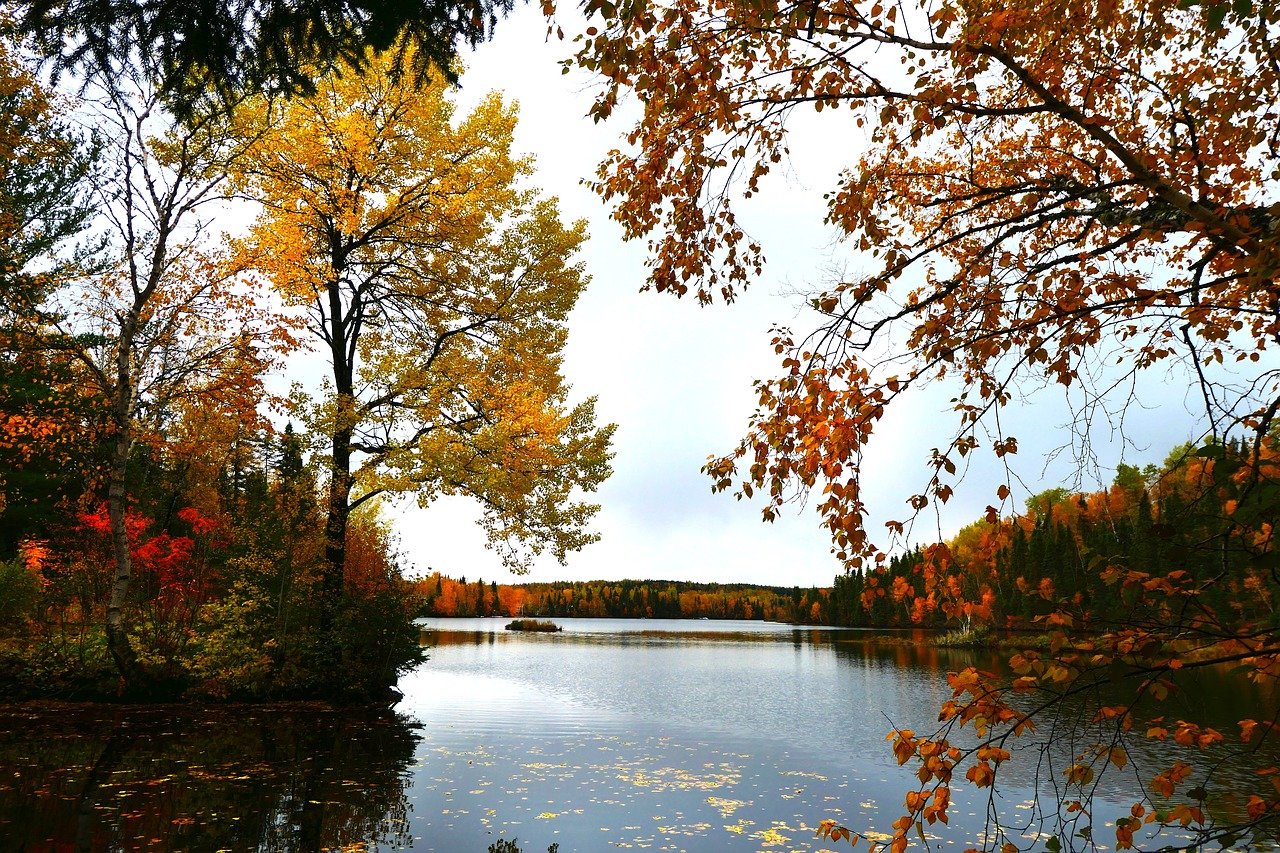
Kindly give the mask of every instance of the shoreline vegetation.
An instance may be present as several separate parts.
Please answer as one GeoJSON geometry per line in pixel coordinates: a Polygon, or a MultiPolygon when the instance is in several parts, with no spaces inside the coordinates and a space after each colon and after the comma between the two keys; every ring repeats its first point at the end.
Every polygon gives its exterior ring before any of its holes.
{"type": "MultiPolygon", "coordinates": [[[[1204,449],[1175,448],[1160,468],[1121,466],[1111,487],[1087,494],[1052,488],[1032,497],[1023,516],[971,523],[949,540],[895,556],[876,569],[837,576],[831,587],[781,587],[658,580],[578,581],[502,584],[440,574],[407,579],[389,529],[373,511],[353,515],[348,526],[343,588],[336,597],[323,596],[323,508],[316,472],[303,462],[300,439],[287,428],[281,438],[264,443],[263,468],[241,474],[217,515],[190,505],[171,514],[130,512],[131,554],[137,574],[129,635],[137,678],[126,684],[110,651],[102,620],[111,540],[105,509],[89,507],[48,528],[46,539],[11,531],[0,560],[0,692],[15,699],[56,699],[119,702],[262,702],[318,700],[344,705],[395,702],[395,680],[423,659],[418,617],[502,616],[533,621],[578,617],[766,620],[791,624],[881,630],[928,629],[935,647],[1049,651],[1054,615],[1064,605],[1081,614],[1071,629],[1084,637],[1126,617],[1133,600],[1118,592],[1109,566],[1149,572],[1152,578],[1175,567],[1196,577],[1221,571],[1224,558],[1233,572],[1205,588],[1199,598],[1244,623],[1272,605],[1273,584],[1242,550],[1198,551],[1225,509],[1218,492],[1206,486],[1204,449]]],[[[182,471],[154,458],[145,462],[152,490],[140,504],[157,507],[185,488],[182,471]]],[[[916,638],[879,635],[877,643],[917,643],[916,638]]],[[[1247,449],[1225,445],[1219,455],[1232,459],[1247,449]]]]}
{"type": "MultiPolygon", "coordinates": [[[[157,712],[169,708],[185,712],[202,708],[224,713],[238,709],[327,714],[356,709],[383,710],[393,706],[401,695],[392,688],[385,696],[358,701],[350,697],[326,698],[277,698],[212,700],[203,696],[151,700],[104,691],[79,695],[45,694],[9,695],[0,702],[0,709],[21,709],[22,713],[57,714],[92,707],[109,707],[115,711],[157,712]]],[[[1047,648],[1047,635],[1030,633],[1002,636],[984,629],[941,633],[903,628],[866,628],[848,636],[848,641],[872,645],[953,648],[1014,649],[1047,648]]],[[[564,627],[546,620],[517,619],[504,626],[504,630],[538,633],[563,633],[564,627]]],[[[723,632],[693,632],[694,636],[722,640],[723,632]]],[[[662,632],[643,631],[644,636],[662,632]]]]}
{"type": "MultiPolygon", "coordinates": [[[[8,694],[0,703],[0,709],[20,709],[24,712],[50,714],[87,707],[101,706],[123,711],[159,711],[167,707],[175,709],[209,708],[224,711],[238,709],[263,709],[275,712],[336,713],[351,709],[384,710],[394,707],[402,696],[395,687],[389,687],[375,695],[323,697],[298,696],[221,699],[195,694],[183,697],[149,698],[111,692],[105,689],[97,692],[8,694]]],[[[1045,652],[1051,648],[1051,633],[1041,630],[997,630],[985,625],[971,625],[950,630],[904,626],[859,627],[841,636],[840,641],[874,646],[984,650],[1008,652],[1035,651],[1045,652]]],[[[504,630],[534,633],[563,633],[564,627],[548,620],[515,619],[504,626],[504,630]]],[[[723,639],[730,634],[708,631],[698,632],[695,628],[680,635],[709,639],[723,639]]],[[[805,625],[812,630],[830,628],[843,631],[841,626],[805,625]]],[[[422,628],[420,634],[443,630],[439,627],[422,628]]],[[[699,617],[682,619],[692,624],[707,619],[699,617]]],[[[650,636],[665,633],[645,629],[641,634],[650,636]]],[[[436,617],[446,619],[468,619],[477,617],[436,617]]],[[[1061,651],[1076,651],[1075,647],[1067,646],[1061,651]]],[[[573,617],[586,619],[615,617],[573,617]]]]}
{"type": "Polygon", "coordinates": [[[506,625],[504,630],[541,633],[551,633],[563,631],[563,628],[550,621],[531,619],[516,619],[506,625]]]}

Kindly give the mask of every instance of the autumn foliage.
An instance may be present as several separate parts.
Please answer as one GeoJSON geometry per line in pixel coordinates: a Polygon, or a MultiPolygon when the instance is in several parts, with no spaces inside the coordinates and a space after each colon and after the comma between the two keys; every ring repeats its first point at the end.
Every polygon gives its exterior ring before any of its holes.
{"type": "MultiPolygon", "coordinates": [[[[203,467],[152,449],[134,459],[134,504],[124,516],[135,575],[129,598],[129,635],[151,695],[164,697],[271,698],[325,695],[331,698],[367,698],[393,681],[397,670],[418,661],[418,636],[410,622],[420,605],[405,581],[387,528],[366,511],[353,520],[349,579],[336,628],[343,649],[335,660],[316,601],[323,546],[315,474],[303,464],[291,429],[280,436],[242,434],[221,449],[224,462],[206,482],[203,467]],[[331,673],[336,666],[344,672],[343,686],[336,686],[331,673]]],[[[107,653],[101,627],[113,577],[110,521],[101,503],[64,507],[61,520],[46,520],[43,538],[24,538],[12,559],[0,563],[4,624],[0,632],[0,675],[10,696],[114,697],[124,687],[107,653]]]]}
{"type": "MultiPolygon", "coordinates": [[[[732,0],[667,0],[646,4],[587,0],[591,24],[578,39],[577,62],[603,78],[591,115],[606,120],[634,96],[639,106],[625,146],[607,156],[593,184],[629,237],[649,240],[651,287],[704,301],[731,300],[764,269],[764,245],[747,232],[741,215],[787,158],[794,129],[813,127],[848,144],[844,168],[824,190],[826,219],[859,275],[811,286],[806,330],[777,329],[770,342],[781,361],[778,374],[758,383],[759,406],[739,447],[707,465],[716,487],[763,499],[766,520],[794,499],[811,495],[839,559],[861,580],[861,592],[905,622],[1025,615],[1050,634],[1050,645],[1012,679],[972,671],[956,673],[938,734],[894,734],[900,760],[917,766],[922,787],[892,831],[895,853],[922,824],[943,819],[953,773],[968,761],[965,781],[986,791],[1000,779],[998,748],[1105,677],[1132,686],[1127,701],[1083,725],[1101,746],[1043,784],[1060,806],[1037,824],[1054,849],[1091,843],[1110,819],[1118,847],[1141,843],[1137,827],[1182,830],[1178,845],[1254,843],[1274,832],[1280,799],[1264,771],[1246,811],[1214,810],[1211,761],[1135,769],[1119,748],[1193,669],[1231,663],[1262,682],[1275,681],[1278,645],[1268,600],[1276,585],[1274,443],[1280,391],[1273,353],[1279,333],[1275,188],[1280,70],[1273,38],[1280,11],[1254,2],[863,2],[856,0],[762,4],[732,0]],[[1203,437],[1185,456],[1194,495],[1147,496],[1150,505],[1124,517],[1148,550],[1094,550],[1109,519],[1106,501],[1054,502],[1027,522],[1003,522],[1017,507],[1019,441],[1005,416],[1028,388],[1062,388],[1077,403],[1069,440],[1088,447],[1090,426],[1142,402],[1145,375],[1190,387],[1203,437]],[[920,449],[920,482],[880,535],[868,528],[863,467],[889,412],[922,387],[954,382],[950,419],[920,449]],[[994,468],[985,521],[956,548],[930,547],[900,568],[915,517],[956,495],[966,469],[994,468]],[[1090,814],[1092,784],[1121,772],[1142,784],[1123,819],[1090,814]],[[963,725],[981,745],[959,748],[949,738],[963,725]]],[[[1012,853],[1030,843],[995,826],[982,846],[1012,853]]]]}
{"type": "Polygon", "coordinates": [[[555,201],[526,186],[533,163],[511,151],[516,109],[492,93],[468,115],[457,115],[442,76],[419,85],[396,72],[396,57],[371,53],[320,78],[317,92],[282,103],[257,97],[239,105],[230,131],[250,145],[231,169],[238,191],[257,203],[260,214],[239,249],[240,261],[307,317],[306,329],[329,363],[329,385],[310,417],[328,442],[327,584],[331,592],[341,587],[347,519],[352,510],[382,494],[410,494],[424,507],[441,494],[473,498],[482,508],[490,545],[515,569],[546,549],[559,559],[595,540],[586,527],[598,507],[580,499],[608,476],[610,427],[596,426],[593,399],[571,404],[560,368],[568,316],[587,280],[574,255],[585,238],[584,223],[562,224],[555,201]]]}
{"type": "MultiPolygon", "coordinates": [[[[533,161],[512,151],[516,109],[493,94],[467,116],[455,115],[448,87],[459,69],[432,65],[452,51],[447,39],[400,37],[406,18],[360,51],[313,43],[320,66],[292,56],[284,100],[229,87],[181,102],[203,83],[173,78],[176,59],[96,52],[79,92],[55,98],[5,45],[0,55],[0,388],[0,561],[6,625],[0,626],[0,677],[20,694],[385,699],[398,674],[422,657],[413,618],[421,610],[377,505],[382,494],[415,496],[423,507],[442,494],[478,500],[492,545],[514,567],[545,551],[560,557],[595,540],[587,525],[597,508],[582,498],[609,475],[609,427],[596,425],[593,399],[573,401],[560,369],[569,313],[588,279],[574,256],[586,236],[583,223],[562,223],[555,200],[532,188],[533,161]],[[329,384],[287,398],[270,388],[309,337],[329,367],[329,384]],[[247,226],[226,203],[232,195],[255,216],[247,226]]],[[[199,75],[231,70],[177,63],[199,75]]],[[[331,37],[359,40],[346,21],[331,37]]]]}
{"type": "MultiPolygon", "coordinates": [[[[1268,567],[1274,564],[1273,503],[1280,489],[1277,443],[1267,439],[1253,464],[1249,448],[1236,444],[1175,448],[1162,469],[1122,467],[1112,488],[1083,495],[1055,488],[1032,498],[1025,515],[992,523],[979,520],[951,540],[892,560],[888,568],[836,579],[836,600],[858,591],[863,610],[852,622],[962,627],[961,642],[998,639],[1015,649],[1003,674],[969,668],[947,676],[953,697],[942,705],[936,732],[896,730],[889,735],[898,764],[915,766],[921,787],[909,793],[889,846],[900,850],[918,826],[945,822],[955,777],[997,799],[1002,766],[1021,737],[1045,745],[1069,741],[1073,753],[1049,757],[1037,784],[1060,791],[1056,810],[1039,823],[1036,831],[1051,839],[1091,839],[1098,809],[1089,802],[1102,778],[1137,772],[1143,783],[1127,813],[1114,818],[1116,848],[1142,847],[1171,829],[1181,839],[1260,843],[1273,836],[1279,787],[1265,756],[1274,753],[1275,720],[1238,719],[1229,729],[1186,718],[1188,694],[1199,689],[1198,671],[1228,672],[1255,685],[1262,696],[1274,696],[1280,650],[1268,637],[1280,584],[1268,567]],[[1216,779],[1223,761],[1256,774],[1253,790],[1216,779]],[[1140,741],[1159,742],[1164,748],[1153,751],[1140,741]]],[[[1017,836],[997,819],[987,829],[1006,853],[1019,849],[1017,836]]],[[[819,830],[832,839],[858,837],[852,830],[832,820],[819,830]]]]}
{"type": "Polygon", "coordinates": [[[4,515],[0,579],[8,621],[0,630],[0,674],[15,694],[382,698],[399,673],[422,656],[412,620],[419,608],[376,504],[381,493],[469,495],[484,503],[486,530],[515,563],[522,549],[563,554],[594,540],[586,526],[595,508],[579,498],[607,476],[609,429],[596,426],[591,401],[572,403],[559,369],[566,317],[586,279],[572,255],[585,237],[581,224],[561,224],[554,202],[517,182],[530,177],[533,163],[510,152],[516,113],[494,95],[472,116],[455,121],[443,72],[429,81],[401,76],[390,56],[352,56],[344,68],[313,71],[318,84],[288,104],[237,98],[212,112],[184,105],[181,122],[141,68],[94,69],[80,98],[53,99],[8,52],[0,54],[0,152],[0,224],[7,254],[0,276],[0,510],[4,515]],[[330,360],[335,391],[311,406],[268,392],[267,380],[299,346],[302,331],[313,332],[330,360]],[[258,202],[258,221],[236,242],[216,235],[229,191],[258,202]],[[307,457],[320,451],[315,436],[331,446],[323,478],[307,457]],[[307,435],[278,425],[293,416],[307,418],[307,435]],[[82,141],[69,126],[91,128],[82,141]]]}
{"type": "MultiPolygon", "coordinates": [[[[1276,183],[1280,170],[1280,9],[1250,0],[817,1],[587,0],[576,62],[602,77],[591,117],[608,120],[634,94],[637,121],[591,180],[628,237],[649,240],[651,287],[704,302],[731,301],[764,270],[764,246],[743,227],[742,210],[786,160],[797,111],[813,110],[850,155],[825,193],[827,224],[860,272],[810,287],[805,329],[773,331],[778,373],[756,384],[759,405],[740,444],[705,466],[715,488],[762,500],[767,521],[794,499],[811,497],[846,573],[829,592],[615,584],[509,588],[430,577],[418,585],[434,612],[713,615],[1032,631],[1001,671],[954,671],[935,731],[891,730],[893,756],[917,774],[885,846],[898,853],[927,825],[947,824],[957,784],[995,801],[1018,744],[1041,735],[1036,824],[1016,834],[994,813],[981,846],[1004,853],[1096,844],[1196,847],[1270,844],[1280,820],[1280,770],[1253,766],[1249,784],[1219,796],[1222,761],[1248,763],[1279,736],[1276,719],[1240,719],[1228,731],[1168,710],[1200,670],[1227,667],[1268,688],[1280,674],[1277,550],[1280,294],[1276,183]],[[1003,418],[1028,387],[1060,387],[1079,401],[1072,438],[1088,445],[1090,425],[1142,402],[1142,379],[1155,369],[1192,389],[1198,438],[1152,472],[1122,469],[1113,487],[1091,494],[1039,493],[1019,515],[1018,439],[1003,418]],[[890,412],[923,386],[956,382],[947,424],[921,449],[919,483],[881,533],[869,530],[863,467],[890,412]],[[949,541],[912,548],[915,518],[953,499],[975,458],[994,468],[983,518],[949,541]],[[1126,780],[1132,796],[1119,816],[1094,810],[1102,778],[1126,780]],[[1166,743],[1179,757],[1151,759],[1136,746],[1166,743]],[[1073,752],[1065,765],[1052,752],[1064,737],[1073,752]]],[[[0,410],[6,496],[21,499],[0,563],[0,674],[24,690],[101,695],[145,685],[166,696],[374,695],[421,656],[411,618],[420,608],[374,511],[380,494],[463,495],[480,501],[490,542],[513,567],[588,545],[595,506],[581,499],[608,476],[610,427],[596,425],[592,400],[573,403],[560,369],[568,316],[587,279],[573,257],[586,235],[527,183],[533,166],[511,152],[515,111],[495,95],[457,120],[439,75],[411,79],[400,60],[446,56],[435,40],[394,42],[405,20],[390,17],[371,51],[348,49],[350,31],[309,28],[302,55],[346,65],[252,64],[247,76],[300,97],[242,99],[225,57],[213,66],[162,53],[158,66],[139,69],[103,48],[78,108],[100,133],[81,141],[17,59],[0,57],[0,160],[5,405],[0,410]],[[330,382],[312,406],[295,399],[307,436],[276,432],[263,377],[306,329],[326,356],[330,382]],[[228,192],[256,205],[255,223],[229,250],[208,229],[228,192]],[[215,79],[222,109],[171,111],[144,71],[169,79],[168,96],[215,79]],[[42,492],[20,473],[57,468],[58,479],[42,492]]],[[[825,821],[818,834],[856,844],[860,832],[825,821]]],[[[53,40],[81,30],[66,23],[35,29],[53,40]]],[[[450,32],[477,39],[488,29],[480,19],[450,32]]]]}
{"type": "Polygon", "coordinates": [[[415,582],[427,615],[444,617],[501,616],[612,618],[752,619],[803,624],[833,624],[831,589],[778,588],[747,585],[648,580],[568,582],[537,582],[513,584],[456,579],[436,572],[415,582]]]}

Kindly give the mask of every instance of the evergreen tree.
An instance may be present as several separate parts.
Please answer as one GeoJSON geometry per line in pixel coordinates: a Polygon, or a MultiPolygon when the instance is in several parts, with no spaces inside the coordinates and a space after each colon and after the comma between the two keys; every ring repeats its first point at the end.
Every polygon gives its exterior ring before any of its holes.
{"type": "Polygon", "coordinates": [[[379,3],[356,0],[230,0],[214,3],[191,3],[184,0],[36,0],[16,6],[15,30],[29,36],[59,71],[88,67],[109,73],[142,62],[180,116],[205,103],[227,103],[246,93],[307,94],[315,92],[315,78],[343,62],[354,63],[360,72],[366,49],[414,57],[408,68],[398,62],[400,72],[419,76],[442,74],[453,83],[457,46],[477,44],[491,36],[497,17],[510,11],[513,0],[385,0],[379,3]]]}

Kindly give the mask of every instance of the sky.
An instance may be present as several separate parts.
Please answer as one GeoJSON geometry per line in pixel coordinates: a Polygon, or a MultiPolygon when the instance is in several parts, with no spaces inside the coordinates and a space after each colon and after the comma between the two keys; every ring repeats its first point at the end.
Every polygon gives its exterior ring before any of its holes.
{"type": "MultiPolygon", "coordinates": [[[[792,162],[742,216],[747,229],[763,243],[769,261],[764,276],[733,304],[707,307],[642,289],[646,276],[644,244],[624,242],[604,203],[581,184],[628,128],[622,120],[595,124],[587,117],[593,80],[581,73],[562,74],[560,63],[572,45],[546,37],[546,24],[534,5],[523,5],[498,25],[496,38],[463,56],[466,67],[456,101],[464,110],[493,89],[520,103],[516,148],[536,158],[536,182],[546,193],[558,196],[565,219],[587,219],[590,240],[581,257],[593,279],[571,317],[564,369],[577,398],[595,395],[600,422],[616,423],[614,474],[592,499],[602,505],[595,526],[602,539],[560,564],[543,559],[524,578],[513,577],[485,547],[476,509],[460,499],[442,499],[424,510],[409,502],[393,508],[393,519],[409,569],[503,582],[642,578],[828,587],[840,569],[812,506],[795,505],[772,525],[760,521],[761,504],[712,493],[710,479],[699,472],[709,455],[730,452],[744,433],[755,401],[751,381],[773,375],[777,362],[768,341],[773,324],[806,326],[795,292],[831,276],[829,270],[858,264],[823,223],[822,192],[841,165],[855,158],[859,136],[846,127],[804,119],[792,127],[792,162]]],[[[901,516],[905,499],[923,486],[932,431],[950,425],[944,410],[957,389],[940,385],[894,409],[874,443],[863,481],[874,536],[887,518],[901,516]]],[[[1156,377],[1154,388],[1129,414],[1127,446],[1106,423],[1095,424],[1096,461],[1085,469],[1082,488],[1110,481],[1116,462],[1159,463],[1173,444],[1194,438],[1185,376],[1156,377]]],[[[1069,451],[1047,462],[1042,458],[1061,442],[1071,411],[1061,393],[1051,389],[1013,408],[1006,417],[1021,441],[1020,475],[1029,493],[1074,480],[1077,468],[1069,451]]],[[[940,517],[923,519],[916,529],[917,542],[932,542],[980,516],[998,482],[995,471],[978,467],[940,517]]]]}

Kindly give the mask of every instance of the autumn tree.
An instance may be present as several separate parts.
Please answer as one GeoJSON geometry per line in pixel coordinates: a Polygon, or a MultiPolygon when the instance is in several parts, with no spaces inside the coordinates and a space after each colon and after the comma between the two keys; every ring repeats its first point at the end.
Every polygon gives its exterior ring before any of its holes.
{"type": "Polygon", "coordinates": [[[115,569],[105,620],[108,647],[121,675],[135,687],[144,677],[129,642],[126,612],[133,572],[128,524],[130,463],[139,443],[162,443],[175,406],[196,397],[236,412],[251,412],[262,398],[260,380],[275,351],[290,344],[288,336],[237,281],[229,261],[208,246],[202,208],[217,200],[230,163],[247,143],[226,137],[215,119],[198,119],[183,127],[174,124],[141,74],[123,67],[112,78],[96,80],[82,110],[110,142],[91,190],[106,241],[107,262],[99,269],[59,283],[38,305],[44,327],[40,347],[75,361],[83,384],[102,403],[110,436],[104,476],[115,569]]]}
{"type": "Polygon", "coordinates": [[[94,166],[95,144],[71,127],[65,104],[43,87],[7,43],[0,43],[0,382],[6,390],[0,405],[0,513],[4,514],[0,553],[11,555],[18,539],[40,531],[54,514],[53,506],[81,478],[95,456],[91,425],[94,418],[84,394],[76,393],[77,373],[66,359],[38,352],[45,331],[37,306],[57,282],[92,267],[95,241],[86,237],[91,214],[88,179],[94,166]]]}
{"type": "MultiPolygon", "coordinates": [[[[639,99],[639,121],[599,169],[595,184],[629,237],[649,239],[652,288],[729,301],[763,268],[763,247],[740,225],[739,209],[785,158],[798,111],[822,111],[830,137],[850,140],[850,160],[826,194],[828,220],[866,273],[812,289],[810,329],[775,333],[781,373],[758,386],[760,407],[740,448],[707,466],[718,488],[763,493],[770,519],[788,498],[813,491],[837,555],[851,568],[879,566],[919,510],[949,500],[967,463],[984,452],[1005,472],[986,513],[992,524],[1014,508],[1010,464],[1020,445],[1000,421],[1026,383],[1067,388],[1083,403],[1074,426],[1082,436],[1098,417],[1122,414],[1143,375],[1169,370],[1186,377],[1201,405],[1199,425],[1207,439],[1192,457],[1205,493],[1229,497],[1203,547],[1237,543],[1255,568],[1278,580],[1272,538],[1277,491],[1266,441],[1280,409],[1280,376],[1272,354],[1280,329],[1275,176],[1280,165],[1280,65],[1273,36],[1280,12],[1267,4],[1160,0],[1084,4],[1060,2],[864,2],[857,0],[764,4],[734,0],[668,0],[646,4],[589,0],[578,62],[604,77],[592,116],[608,118],[628,94],[639,99]],[[945,378],[959,381],[952,429],[930,439],[920,486],[880,542],[866,528],[862,461],[887,412],[924,385],[945,378]],[[1224,450],[1233,435],[1244,441],[1243,456],[1224,450]]],[[[1104,558],[1092,569],[1156,615],[1109,627],[1101,636],[1073,637],[1070,601],[1053,618],[1054,655],[1019,659],[1013,684],[970,671],[956,674],[939,734],[895,733],[897,757],[918,763],[923,788],[910,796],[891,845],[900,851],[913,824],[946,818],[951,771],[969,759],[968,781],[985,788],[996,781],[1006,738],[1035,722],[1006,701],[1011,688],[1034,695],[1046,715],[1108,673],[1134,686],[1131,704],[1099,711],[1094,735],[1117,748],[1189,670],[1231,660],[1258,681],[1274,681],[1280,661],[1274,623],[1237,620],[1208,606],[1199,594],[1235,571],[1229,562],[1208,573],[1110,563],[1104,558]],[[974,725],[981,747],[962,751],[946,737],[958,725],[974,725]]],[[[1205,811],[1211,769],[1142,768],[1152,787],[1115,826],[1116,844],[1127,848],[1149,823],[1181,825],[1197,845],[1273,833],[1280,797],[1265,779],[1240,813],[1205,811]],[[1151,791],[1173,803],[1153,808],[1151,791]]],[[[1072,844],[1096,771],[1125,767],[1125,752],[1102,751],[1073,763],[1065,781],[1075,788],[1043,828],[1072,844]]],[[[1177,743],[1204,746],[1222,736],[1188,728],[1177,743]]],[[[990,831],[985,845],[1016,850],[1023,840],[990,831]]],[[[1243,740],[1276,735],[1246,719],[1243,740]]]]}
{"type": "Polygon", "coordinates": [[[244,247],[244,255],[289,303],[306,311],[308,329],[332,368],[314,426],[328,441],[327,594],[336,598],[343,589],[349,515],[362,504],[384,494],[413,494],[423,506],[441,495],[464,495],[480,502],[488,539],[513,569],[544,548],[560,559],[595,538],[585,527],[596,508],[577,495],[594,489],[608,474],[610,428],[596,427],[592,399],[572,406],[560,370],[566,319],[587,279],[572,258],[585,236],[582,224],[562,225],[554,202],[522,187],[532,164],[510,152],[516,111],[491,94],[468,116],[457,118],[442,76],[418,87],[386,57],[367,56],[368,73],[324,76],[315,94],[281,103],[254,101],[236,115],[240,132],[262,138],[236,170],[237,185],[263,208],[244,247]]]}
{"type": "Polygon", "coordinates": [[[95,245],[88,235],[93,210],[88,199],[88,179],[93,169],[98,142],[72,127],[65,104],[36,80],[8,43],[0,42],[0,277],[0,315],[7,323],[16,315],[29,314],[56,281],[91,263],[95,245]]]}

